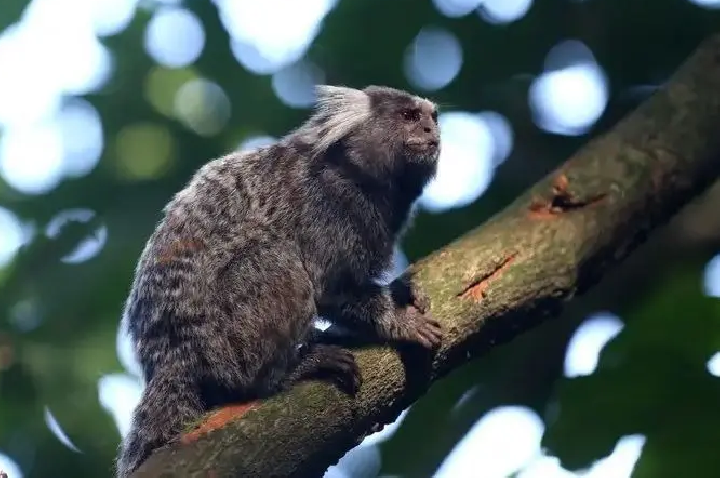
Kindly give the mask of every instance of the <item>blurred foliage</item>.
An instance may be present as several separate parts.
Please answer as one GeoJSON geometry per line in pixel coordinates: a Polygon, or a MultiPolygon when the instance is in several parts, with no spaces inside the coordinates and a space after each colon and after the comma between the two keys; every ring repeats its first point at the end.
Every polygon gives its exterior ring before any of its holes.
{"type": "MultiPolygon", "coordinates": [[[[140,9],[127,30],[103,41],[114,52],[115,73],[101,92],[86,96],[102,117],[105,147],[101,163],[86,177],[66,180],[57,188],[41,196],[22,196],[0,180],[0,202],[22,219],[33,221],[40,232],[57,213],[68,208],[90,208],[108,229],[108,241],[98,255],[77,265],[59,261],[97,224],[66,227],[55,241],[38,234],[0,274],[0,371],[0,450],[18,462],[27,477],[110,476],[119,435],[112,419],[98,404],[98,378],[123,370],[116,356],[116,334],[122,307],[139,254],[164,205],[202,163],[234,148],[242,139],[257,133],[279,136],[302,121],[308,111],[286,107],[274,96],[269,77],[249,73],[232,58],[227,34],[211,1],[186,2],[204,24],[206,36],[205,52],[192,67],[175,71],[156,65],[143,49],[142,39],[151,11],[140,9]],[[169,114],[168,100],[184,79],[196,76],[212,79],[224,89],[233,106],[229,122],[218,135],[198,135],[169,114]],[[43,417],[47,406],[81,453],[64,446],[48,429],[43,417]],[[29,308],[40,322],[26,331],[12,325],[19,306],[29,308]]],[[[635,477],[717,476],[720,460],[714,448],[720,428],[720,381],[707,372],[705,363],[720,346],[720,303],[701,295],[701,268],[717,249],[689,250],[661,245],[618,271],[602,287],[576,302],[564,315],[460,369],[436,385],[408,414],[395,435],[381,445],[383,474],[430,477],[455,444],[486,411],[504,404],[528,405],[547,421],[543,444],[569,468],[580,469],[611,452],[620,435],[643,433],[648,438],[635,477]],[[628,325],[604,350],[596,374],[570,379],[562,376],[567,341],[586,314],[600,308],[614,311],[628,325]],[[612,286],[631,274],[636,278],[619,291],[612,286]]],[[[429,0],[341,0],[326,20],[308,55],[326,73],[326,82],[359,86],[376,83],[411,89],[401,67],[404,50],[423,25],[443,26],[458,35],[465,55],[461,72],[451,84],[430,96],[455,110],[494,110],[508,117],[515,131],[513,153],[497,170],[490,188],[474,204],[439,214],[422,213],[402,246],[411,261],[437,248],[485,220],[592,137],[608,128],[644,98],[635,87],[662,83],[699,42],[720,25],[720,11],[700,8],[684,0],[535,1],[525,18],[508,25],[491,25],[475,15],[454,19],[441,16],[429,0]],[[611,97],[604,115],[585,136],[557,136],[543,131],[533,124],[527,100],[529,78],[540,73],[545,55],[557,43],[573,37],[587,44],[608,75],[611,97]]],[[[26,2],[5,0],[0,11],[1,28],[17,20],[26,2]]]]}

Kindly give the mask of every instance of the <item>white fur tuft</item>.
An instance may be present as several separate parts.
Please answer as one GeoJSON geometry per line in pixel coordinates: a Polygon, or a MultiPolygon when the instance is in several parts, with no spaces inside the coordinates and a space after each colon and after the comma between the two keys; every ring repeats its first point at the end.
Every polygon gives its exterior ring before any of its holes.
{"type": "Polygon", "coordinates": [[[297,131],[306,141],[313,143],[313,149],[317,155],[328,149],[331,145],[344,137],[356,126],[368,120],[371,113],[370,100],[367,94],[361,90],[347,87],[326,85],[317,85],[315,89],[316,101],[314,113],[305,125],[297,131]]]}

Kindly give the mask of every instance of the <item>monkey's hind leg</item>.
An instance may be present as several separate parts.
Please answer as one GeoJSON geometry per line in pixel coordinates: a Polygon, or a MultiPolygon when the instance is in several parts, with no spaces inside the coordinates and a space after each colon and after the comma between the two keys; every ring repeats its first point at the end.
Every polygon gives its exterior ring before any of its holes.
{"type": "Polygon", "coordinates": [[[313,285],[294,244],[260,229],[254,229],[255,237],[246,239],[233,259],[224,269],[218,289],[222,291],[228,318],[221,332],[233,346],[240,369],[238,376],[245,380],[238,382],[239,389],[245,389],[262,397],[284,390],[297,381],[310,378],[329,378],[341,385],[344,390],[354,392],[359,385],[359,377],[353,355],[347,350],[334,345],[319,344],[315,340],[313,323],[316,312],[313,285]]]}

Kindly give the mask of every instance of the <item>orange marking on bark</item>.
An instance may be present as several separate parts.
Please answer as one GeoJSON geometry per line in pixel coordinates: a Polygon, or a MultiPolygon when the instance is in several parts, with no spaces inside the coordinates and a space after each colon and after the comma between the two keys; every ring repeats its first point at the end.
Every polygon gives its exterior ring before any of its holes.
{"type": "Polygon", "coordinates": [[[558,196],[567,194],[567,190],[569,183],[567,176],[564,174],[560,174],[554,179],[553,184],[553,193],[558,196]]]}
{"type": "Polygon", "coordinates": [[[551,206],[550,202],[544,199],[535,197],[532,201],[529,207],[529,216],[534,219],[545,219],[552,218],[556,215],[551,211],[551,206]]]}
{"type": "Polygon", "coordinates": [[[553,180],[552,187],[552,198],[548,199],[537,197],[533,198],[529,206],[529,217],[532,219],[553,219],[564,213],[585,207],[592,206],[602,201],[606,198],[607,194],[603,193],[595,195],[585,200],[574,197],[572,193],[568,190],[569,180],[565,174],[560,174],[553,180]]]}
{"type": "Polygon", "coordinates": [[[458,296],[463,299],[472,299],[478,302],[482,300],[485,297],[486,291],[491,282],[495,280],[510,267],[517,257],[518,253],[513,253],[505,258],[494,270],[480,278],[480,280],[475,281],[463,290],[458,296]]]}
{"type": "Polygon", "coordinates": [[[180,439],[181,443],[185,444],[189,444],[194,442],[202,435],[208,432],[221,428],[229,422],[240,418],[250,410],[258,405],[257,401],[247,403],[227,405],[219,408],[209,415],[198,427],[191,431],[182,435],[180,439]]]}

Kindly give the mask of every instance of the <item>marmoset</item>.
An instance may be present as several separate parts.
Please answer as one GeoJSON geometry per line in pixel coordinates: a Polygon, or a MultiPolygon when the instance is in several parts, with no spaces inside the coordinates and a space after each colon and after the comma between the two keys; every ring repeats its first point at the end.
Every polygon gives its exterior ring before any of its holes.
{"type": "Polygon", "coordinates": [[[325,378],[354,395],[362,381],[350,350],[319,339],[313,320],[319,316],[390,343],[415,343],[432,350],[442,342],[441,326],[427,313],[428,300],[405,278],[383,287],[377,280],[391,265],[394,245],[405,229],[411,210],[426,184],[435,175],[440,144],[435,103],[391,87],[369,86],[363,89],[327,85],[316,87],[316,106],[306,122],[272,145],[248,152],[235,152],[205,164],[163,210],[164,215],[143,250],[121,320],[133,342],[146,384],[117,460],[117,477],[126,478],[157,448],[178,438],[184,425],[221,404],[258,400],[286,389],[299,380],[325,378]]]}

